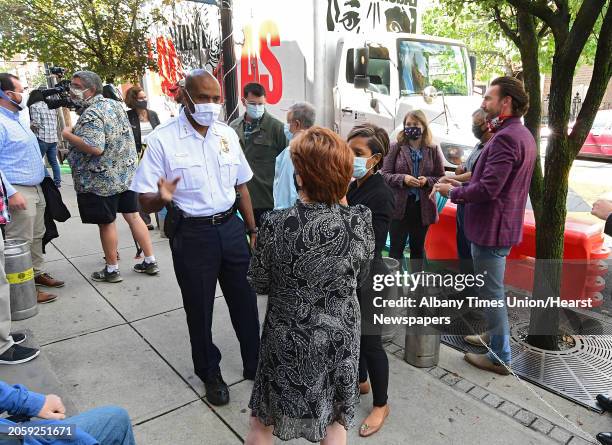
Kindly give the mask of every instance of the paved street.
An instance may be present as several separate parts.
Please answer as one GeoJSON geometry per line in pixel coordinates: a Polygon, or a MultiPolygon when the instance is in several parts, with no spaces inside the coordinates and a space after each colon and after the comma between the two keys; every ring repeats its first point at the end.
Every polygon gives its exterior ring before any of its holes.
{"type": "MultiPolygon", "coordinates": [[[[207,405],[203,385],[193,373],[185,318],[178,286],[175,280],[168,243],[154,231],[155,252],[162,272],[158,277],[143,276],[131,271],[135,251],[127,225],[120,221],[121,268],[124,281],[119,284],[96,283],[89,280],[90,273],[104,266],[96,227],[81,225],[70,177],[65,175],[62,192],[74,217],[58,227],[62,236],[47,248],[48,271],[67,282],[56,303],[42,306],[36,317],[14,324],[14,329],[28,329],[42,349],[41,357],[26,365],[0,368],[0,378],[11,383],[23,383],[40,392],[56,392],[63,396],[71,413],[106,404],[116,404],[127,408],[134,424],[138,445],[239,444],[245,438],[248,426],[248,400],[253,383],[243,380],[238,343],[232,329],[226,305],[219,289],[215,307],[214,337],[223,354],[222,370],[231,392],[231,404],[220,408],[207,405]]],[[[430,370],[415,368],[402,361],[398,345],[388,345],[391,371],[390,392],[391,414],[383,430],[371,439],[358,438],[358,426],[371,406],[371,395],[364,396],[359,407],[357,425],[349,433],[349,443],[394,444],[509,444],[585,443],[578,435],[591,436],[602,430],[612,430],[612,418],[595,413],[512,377],[498,377],[482,373],[466,364],[458,352],[442,345],[440,366],[430,370]],[[534,390],[544,398],[559,414],[539,400],[534,390]],[[583,430],[577,432],[563,417],[583,430]]],[[[260,319],[265,313],[266,297],[259,296],[260,319]]]]}

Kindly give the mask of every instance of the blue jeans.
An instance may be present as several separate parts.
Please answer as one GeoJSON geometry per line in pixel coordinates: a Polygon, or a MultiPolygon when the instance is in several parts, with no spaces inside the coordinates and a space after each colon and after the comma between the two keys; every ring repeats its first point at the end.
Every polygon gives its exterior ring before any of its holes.
{"type": "Polygon", "coordinates": [[[61,172],[57,155],[57,143],[48,143],[38,139],[38,143],[40,148],[41,154],[43,158],[47,156],[48,161],[51,166],[53,173],[53,178],[56,185],[59,185],[61,182],[61,172]]]}
{"type": "Polygon", "coordinates": [[[65,419],[64,423],[69,424],[76,424],[77,427],[86,432],[97,440],[100,445],[135,445],[135,441],[132,430],[131,423],[128,413],[122,408],[114,406],[107,406],[90,410],[69,418],[65,419]]]}
{"type": "Polygon", "coordinates": [[[481,246],[471,243],[471,252],[473,259],[475,274],[484,274],[484,286],[478,292],[481,299],[493,299],[505,301],[503,307],[487,309],[486,313],[491,342],[491,349],[499,359],[489,352],[489,358],[495,363],[501,361],[507,364],[511,363],[510,332],[505,296],[504,281],[506,258],[510,251],[510,247],[493,247],[481,246]]]}

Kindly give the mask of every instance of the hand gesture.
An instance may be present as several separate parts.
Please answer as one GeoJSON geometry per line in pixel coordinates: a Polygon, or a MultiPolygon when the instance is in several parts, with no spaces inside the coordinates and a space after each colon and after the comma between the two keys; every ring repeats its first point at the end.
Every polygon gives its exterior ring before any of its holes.
{"type": "Polygon", "coordinates": [[[593,205],[591,213],[595,216],[603,220],[607,220],[607,219],[612,213],[612,201],[607,200],[603,199],[598,199],[593,205]]]}
{"type": "Polygon", "coordinates": [[[428,182],[427,178],[423,176],[419,176],[417,179],[419,183],[419,187],[423,188],[424,187],[428,184],[428,182]]]}
{"type": "Polygon", "coordinates": [[[436,192],[440,193],[441,195],[445,197],[449,197],[450,191],[454,187],[450,184],[442,184],[438,182],[434,186],[430,195],[431,200],[432,199],[436,198],[435,197],[436,192]]]}
{"type": "Polygon", "coordinates": [[[177,187],[177,185],[181,178],[177,177],[169,181],[162,178],[159,179],[157,184],[158,186],[158,191],[161,199],[164,203],[168,203],[172,201],[172,199],[177,187]]]}
{"type": "Polygon", "coordinates": [[[8,198],[9,209],[14,211],[17,210],[26,210],[27,205],[25,199],[21,193],[17,192],[8,198]]]}
{"type": "Polygon", "coordinates": [[[44,419],[57,420],[63,420],[65,417],[65,408],[61,398],[56,395],[52,394],[45,396],[45,402],[42,408],[36,416],[44,419]]]}
{"type": "Polygon", "coordinates": [[[438,181],[438,183],[443,184],[450,184],[456,187],[460,186],[463,184],[461,182],[451,177],[447,176],[442,176],[438,181]]]}
{"type": "Polygon", "coordinates": [[[404,180],[404,184],[408,187],[421,187],[418,179],[410,175],[405,175],[404,180]]]}

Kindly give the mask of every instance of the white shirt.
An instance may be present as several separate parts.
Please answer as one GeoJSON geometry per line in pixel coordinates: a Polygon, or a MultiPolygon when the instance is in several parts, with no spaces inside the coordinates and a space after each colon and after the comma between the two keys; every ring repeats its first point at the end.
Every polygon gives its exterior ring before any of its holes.
{"type": "Polygon", "coordinates": [[[141,137],[141,141],[146,144],[146,139],[149,134],[153,131],[153,127],[149,121],[143,122],[141,120],[140,125],[141,137]]]}
{"type": "Polygon", "coordinates": [[[191,125],[182,110],[178,117],[158,126],[147,138],[147,149],[138,167],[130,189],[138,193],[158,193],[157,181],[162,177],[168,180],[180,177],[173,200],[178,207],[190,217],[209,216],[226,211],[234,204],[236,196],[235,187],[249,181],[253,174],[241,148],[238,137],[234,130],[222,122],[217,121],[208,130],[206,137],[201,136],[191,125]]]}

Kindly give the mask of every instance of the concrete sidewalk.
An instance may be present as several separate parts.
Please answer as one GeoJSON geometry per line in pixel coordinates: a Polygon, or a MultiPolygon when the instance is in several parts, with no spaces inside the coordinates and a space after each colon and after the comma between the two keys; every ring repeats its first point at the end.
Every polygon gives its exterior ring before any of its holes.
{"type": "MultiPolygon", "coordinates": [[[[248,404],[252,383],[243,379],[239,347],[229,319],[227,307],[219,289],[215,306],[214,337],[223,354],[222,369],[224,378],[230,386],[231,404],[221,408],[210,406],[204,397],[204,386],[193,373],[187,330],[180,292],[174,275],[168,242],[152,231],[161,274],[153,278],[132,272],[135,250],[128,226],[119,220],[122,284],[95,283],[88,279],[91,273],[104,267],[97,227],[80,223],[70,177],[64,176],[62,193],[74,217],[58,226],[61,236],[49,246],[46,257],[49,272],[67,284],[56,292],[60,297],[56,303],[41,306],[38,316],[14,324],[13,330],[28,329],[42,349],[41,358],[20,367],[0,367],[0,378],[10,383],[22,383],[39,392],[57,392],[69,401],[68,408],[73,413],[106,404],[117,404],[127,409],[134,423],[138,445],[241,444],[247,434],[249,415],[248,404]]],[[[582,444],[599,431],[612,430],[612,420],[510,377],[498,377],[478,371],[465,363],[460,353],[442,345],[440,366],[432,369],[419,369],[402,362],[400,346],[389,344],[388,348],[391,369],[389,399],[391,413],[383,429],[370,439],[360,439],[357,427],[371,408],[371,395],[364,396],[359,406],[357,424],[349,433],[349,443],[394,444],[582,444]],[[532,389],[538,392],[558,413],[539,400],[532,389]],[[584,431],[574,430],[564,417],[584,431]]],[[[264,319],[266,298],[259,297],[260,319],[264,319]]]]}

